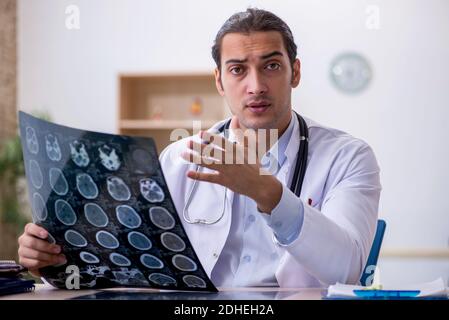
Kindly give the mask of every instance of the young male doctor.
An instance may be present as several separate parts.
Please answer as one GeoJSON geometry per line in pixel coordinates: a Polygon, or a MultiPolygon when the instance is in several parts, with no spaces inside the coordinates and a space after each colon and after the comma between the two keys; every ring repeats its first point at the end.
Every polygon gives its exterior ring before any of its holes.
{"type": "MultiPolygon", "coordinates": [[[[343,132],[323,126],[309,119],[304,119],[292,111],[291,92],[300,83],[300,61],[296,57],[296,46],[290,29],[281,19],[269,12],[257,9],[250,9],[230,16],[218,33],[211,53],[218,67],[215,71],[216,85],[219,92],[225,99],[233,115],[230,121],[224,121],[198,136],[179,140],[164,150],[160,159],[170,192],[189,238],[203,266],[217,287],[245,286],[320,287],[338,282],[358,283],[367,259],[376,229],[380,191],[379,168],[372,150],[366,143],[343,132]],[[279,137],[276,141],[254,134],[256,143],[251,145],[249,135],[240,134],[265,130],[276,129],[279,137]],[[260,149],[266,143],[268,152],[249,162],[251,152],[260,149]],[[302,160],[306,161],[306,169],[302,179],[294,172],[302,160]],[[307,142],[309,150],[300,147],[307,142]],[[300,187],[300,198],[294,191],[300,187]],[[308,140],[303,136],[307,129],[308,140]],[[222,130],[226,124],[229,130],[222,130]]],[[[63,262],[65,258],[60,252],[60,247],[46,242],[47,232],[37,225],[28,224],[19,240],[19,262],[36,274],[41,267],[63,262]]]]}

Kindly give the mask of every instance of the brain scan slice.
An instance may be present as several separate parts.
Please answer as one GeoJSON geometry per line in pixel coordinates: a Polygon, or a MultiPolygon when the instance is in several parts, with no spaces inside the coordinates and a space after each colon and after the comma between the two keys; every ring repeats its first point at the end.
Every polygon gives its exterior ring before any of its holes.
{"type": "Polygon", "coordinates": [[[81,251],[80,253],[80,257],[85,263],[90,264],[95,264],[100,262],[99,258],[93,254],[89,252],[85,251],[81,251]]]}
{"type": "Polygon", "coordinates": [[[73,246],[78,247],[86,247],[88,243],[84,236],[79,233],[79,232],[72,229],[70,229],[65,232],[64,237],[67,242],[73,246]]]}
{"type": "Polygon", "coordinates": [[[70,226],[75,224],[77,220],[77,217],[73,209],[69,203],[62,199],[58,199],[55,203],[55,213],[58,220],[65,225],[70,226]]]}
{"type": "Polygon", "coordinates": [[[172,215],[168,212],[168,210],[163,207],[157,206],[149,208],[149,214],[151,222],[157,226],[159,228],[166,230],[172,229],[175,225],[175,220],[172,215]]]}
{"type": "Polygon", "coordinates": [[[79,192],[84,198],[89,199],[93,199],[97,198],[98,194],[98,188],[94,181],[93,180],[88,174],[84,173],[81,173],[76,175],[76,185],[79,192]]]}
{"type": "Polygon", "coordinates": [[[202,279],[194,275],[186,275],[182,277],[184,282],[187,286],[194,288],[198,287],[199,288],[204,288],[207,286],[205,281],[202,279]]]}
{"type": "Polygon", "coordinates": [[[161,234],[161,242],[165,248],[166,247],[169,250],[176,252],[180,252],[184,250],[185,250],[186,246],[184,241],[177,235],[171,232],[165,232],[161,234]]]}
{"type": "Polygon", "coordinates": [[[162,189],[156,181],[150,178],[146,178],[148,179],[142,179],[139,181],[140,187],[140,191],[142,195],[148,202],[152,203],[156,203],[161,202],[163,201],[165,197],[164,193],[162,189]]]}
{"type": "Polygon", "coordinates": [[[152,282],[160,286],[164,287],[173,285],[177,285],[177,284],[176,280],[172,277],[161,273],[153,273],[149,275],[148,279],[152,282]]]}
{"type": "Polygon", "coordinates": [[[57,139],[54,135],[50,134],[49,134],[45,136],[46,148],[46,152],[49,159],[53,161],[60,161],[62,157],[62,153],[57,139]]]}
{"type": "Polygon", "coordinates": [[[149,254],[142,254],[140,258],[141,263],[146,267],[150,269],[162,269],[164,266],[163,262],[160,259],[153,255],[149,254]]]}
{"type": "Polygon", "coordinates": [[[119,242],[116,237],[109,232],[103,230],[96,232],[96,239],[99,244],[105,248],[110,249],[115,249],[119,247],[119,242]]]}
{"type": "Polygon", "coordinates": [[[102,265],[98,266],[95,266],[89,265],[81,270],[80,271],[80,278],[82,279],[83,283],[83,287],[89,287],[87,288],[93,287],[97,284],[98,280],[106,279],[112,276],[112,273],[110,267],[102,265]]]}
{"type": "Polygon", "coordinates": [[[117,171],[120,167],[121,163],[119,158],[117,154],[116,155],[116,150],[112,148],[107,145],[104,145],[98,148],[99,156],[101,160],[101,164],[107,169],[111,171],[117,171]]]}
{"type": "Polygon", "coordinates": [[[135,231],[133,231],[127,234],[128,241],[133,247],[139,250],[147,250],[151,249],[152,245],[151,241],[147,236],[142,233],[135,231]]]}
{"type": "Polygon", "coordinates": [[[197,270],[197,266],[195,262],[190,258],[184,255],[180,254],[177,254],[172,257],[172,262],[175,267],[182,271],[195,271],[197,270]]]}
{"type": "Polygon", "coordinates": [[[30,173],[31,181],[33,185],[36,189],[40,189],[42,187],[43,183],[43,175],[40,167],[36,160],[30,160],[29,165],[29,169],[30,173]]]}
{"type": "Polygon", "coordinates": [[[38,193],[34,193],[32,201],[32,206],[33,218],[38,221],[43,221],[47,219],[48,213],[46,206],[46,204],[43,199],[41,195],[38,193]]]}
{"type": "Polygon", "coordinates": [[[69,144],[70,146],[71,158],[74,163],[79,167],[83,168],[88,166],[90,162],[90,159],[85,146],[84,144],[76,140],[69,144]]]}
{"type": "Polygon", "coordinates": [[[138,213],[131,207],[127,205],[121,205],[116,208],[116,215],[119,222],[124,226],[132,229],[137,228],[141,225],[142,221],[138,213]]]}
{"type": "Polygon", "coordinates": [[[114,252],[109,255],[110,260],[116,265],[119,266],[129,266],[131,265],[131,261],[126,257],[125,256],[114,252]]]}
{"type": "Polygon", "coordinates": [[[138,269],[134,268],[129,269],[127,268],[121,268],[121,270],[117,271],[113,271],[113,274],[115,279],[114,280],[122,285],[145,286],[149,285],[147,280],[146,280],[144,275],[138,269]]]}
{"type": "Polygon", "coordinates": [[[26,130],[26,144],[28,149],[30,153],[35,154],[37,154],[39,151],[39,145],[35,130],[31,127],[27,127],[26,130]]]}
{"type": "Polygon", "coordinates": [[[84,213],[86,218],[89,223],[96,227],[104,227],[108,225],[109,219],[105,212],[104,211],[98,204],[94,203],[86,203],[84,206],[84,213]]]}
{"type": "Polygon", "coordinates": [[[135,166],[134,170],[139,173],[142,173],[153,174],[156,170],[155,166],[151,164],[154,163],[154,158],[148,151],[141,149],[137,149],[132,152],[132,159],[133,159],[136,166],[135,166]]]}
{"type": "Polygon", "coordinates": [[[113,176],[111,176],[106,179],[107,185],[107,189],[112,198],[113,198],[118,201],[126,201],[130,199],[131,197],[131,193],[129,188],[121,178],[113,176]]]}
{"type": "Polygon", "coordinates": [[[50,168],[49,173],[49,177],[50,185],[52,189],[57,195],[62,196],[66,195],[69,189],[67,181],[63,173],[60,169],[56,168],[50,168]]]}
{"type": "Polygon", "coordinates": [[[85,271],[85,273],[91,276],[95,276],[96,277],[100,276],[104,276],[106,273],[111,271],[109,267],[107,266],[88,266],[85,271]]]}

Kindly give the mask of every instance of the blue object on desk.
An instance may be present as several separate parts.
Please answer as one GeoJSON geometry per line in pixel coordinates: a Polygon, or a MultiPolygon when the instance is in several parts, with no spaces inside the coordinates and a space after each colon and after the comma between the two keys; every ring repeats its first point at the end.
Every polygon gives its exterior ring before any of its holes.
{"type": "MultiPolygon", "coordinates": [[[[367,282],[369,277],[374,271],[374,269],[377,264],[378,258],[382,243],[386,227],[386,222],[380,218],[377,223],[377,227],[375,235],[373,242],[368,259],[361,277],[360,282],[362,286],[368,286],[372,284],[367,282]]],[[[373,277],[370,278],[373,279],[373,277]]]]}
{"type": "Polygon", "coordinates": [[[402,297],[411,298],[415,298],[420,294],[420,290],[353,290],[354,294],[358,297],[363,298],[384,298],[388,299],[395,298],[404,298],[402,297]]]}
{"type": "Polygon", "coordinates": [[[20,278],[0,278],[0,295],[4,295],[20,293],[26,292],[33,291],[35,286],[34,285],[35,281],[33,280],[27,280],[20,278]]]}

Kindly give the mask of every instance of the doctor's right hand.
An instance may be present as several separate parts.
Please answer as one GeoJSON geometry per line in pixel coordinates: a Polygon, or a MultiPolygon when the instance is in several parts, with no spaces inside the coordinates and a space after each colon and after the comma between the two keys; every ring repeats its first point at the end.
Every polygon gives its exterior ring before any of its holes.
{"type": "Polygon", "coordinates": [[[39,269],[47,266],[60,264],[66,262],[66,258],[61,252],[61,246],[54,244],[52,244],[47,241],[48,233],[45,229],[33,223],[29,223],[24,227],[24,232],[18,239],[19,247],[18,251],[19,259],[19,263],[25,267],[35,276],[40,276],[39,269]]]}

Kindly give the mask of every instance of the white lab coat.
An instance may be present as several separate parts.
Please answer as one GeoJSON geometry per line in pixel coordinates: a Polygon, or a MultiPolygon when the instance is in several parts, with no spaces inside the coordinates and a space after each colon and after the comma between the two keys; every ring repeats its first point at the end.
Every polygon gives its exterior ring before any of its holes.
{"type": "MultiPolygon", "coordinates": [[[[305,117],[309,130],[309,144],[308,163],[301,194],[304,206],[304,218],[301,231],[297,239],[287,246],[277,245],[282,255],[275,275],[280,287],[321,287],[339,282],[346,283],[358,283],[370,250],[375,232],[378,214],[378,206],[381,188],[379,178],[379,169],[372,149],[364,142],[338,130],[325,127],[305,117]],[[312,206],[308,205],[308,198],[312,199],[312,206]]],[[[187,234],[206,272],[210,276],[229,234],[232,216],[231,212],[234,193],[228,189],[224,218],[219,222],[209,226],[185,223],[182,214],[193,180],[186,177],[187,170],[195,170],[196,166],[180,160],[180,152],[186,149],[187,137],[170,145],[161,153],[160,162],[174,203],[187,234]]],[[[217,217],[221,212],[224,192],[225,188],[219,185],[205,182],[199,182],[191,203],[189,213],[190,218],[217,217]]],[[[299,144],[299,130],[296,123],[286,153],[286,160],[278,173],[278,179],[289,187],[292,177],[299,144]]],[[[212,128],[219,127],[219,123],[212,128]]]]}

